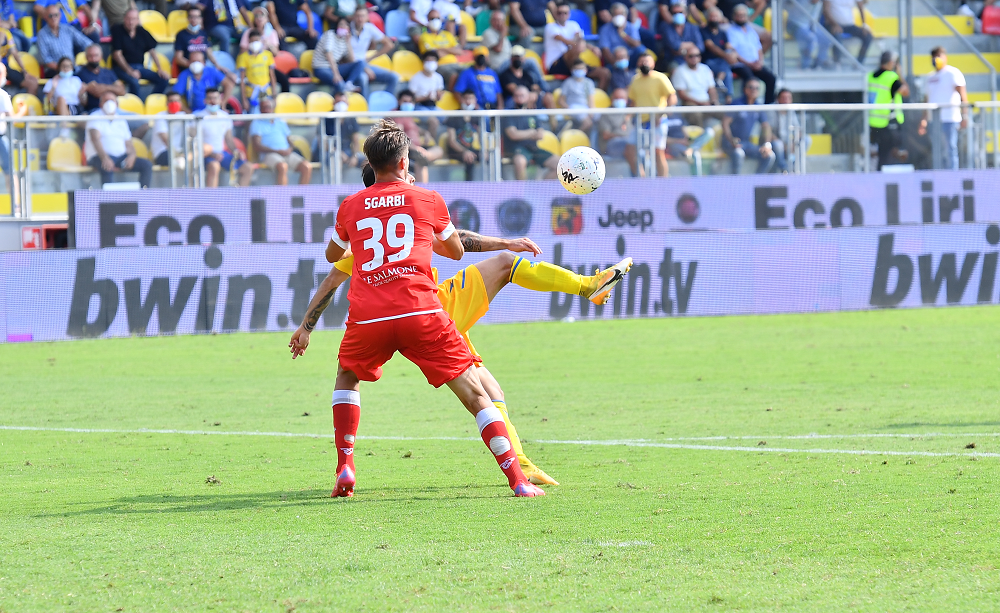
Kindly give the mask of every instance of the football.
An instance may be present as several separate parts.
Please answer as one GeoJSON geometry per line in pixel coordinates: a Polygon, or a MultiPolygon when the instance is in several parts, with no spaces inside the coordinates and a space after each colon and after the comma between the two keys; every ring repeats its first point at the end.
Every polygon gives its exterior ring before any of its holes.
{"type": "Polygon", "coordinates": [[[605,176],[605,164],[601,155],[592,148],[584,146],[576,146],[562,154],[557,167],[558,176],[564,188],[571,193],[578,195],[584,195],[593,192],[603,183],[605,176]]]}

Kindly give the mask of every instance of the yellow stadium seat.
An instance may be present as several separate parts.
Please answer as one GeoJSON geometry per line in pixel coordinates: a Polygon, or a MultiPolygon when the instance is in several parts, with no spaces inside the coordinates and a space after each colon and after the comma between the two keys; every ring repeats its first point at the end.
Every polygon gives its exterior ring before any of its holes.
{"type": "Polygon", "coordinates": [[[29,15],[25,15],[18,20],[19,28],[27,37],[34,37],[34,18],[29,15]]]}
{"type": "Polygon", "coordinates": [[[449,111],[457,110],[461,108],[458,100],[452,92],[445,90],[441,96],[437,103],[437,107],[442,110],[449,111]]]}
{"type": "Polygon", "coordinates": [[[80,52],[76,53],[75,60],[75,65],[80,66],[87,64],[85,52],[80,52]]]}
{"type": "Polygon", "coordinates": [[[142,115],[145,114],[145,107],[141,99],[137,96],[128,92],[127,94],[118,97],[118,105],[121,110],[130,112],[142,115]]]}
{"type": "Polygon", "coordinates": [[[392,61],[386,54],[382,54],[369,60],[369,65],[381,68],[388,71],[392,71],[392,61]]]}
{"type": "Polygon", "coordinates": [[[301,54],[299,61],[299,68],[308,73],[312,77],[314,76],[313,69],[313,64],[314,50],[306,50],[301,54]]]}
{"type": "Polygon", "coordinates": [[[810,134],[811,143],[807,151],[807,155],[830,155],[832,152],[832,134],[810,134]]]}
{"type": "Polygon", "coordinates": [[[555,155],[561,155],[561,146],[558,136],[547,130],[543,130],[544,134],[542,139],[538,140],[537,144],[540,149],[547,151],[555,155]]]}
{"type": "Polygon", "coordinates": [[[135,157],[152,161],[151,153],[145,143],[140,139],[133,137],[131,140],[133,147],[136,153],[135,157]]]}
{"type": "Polygon", "coordinates": [[[167,28],[168,36],[175,38],[178,32],[187,28],[188,24],[187,12],[184,10],[173,10],[168,14],[167,21],[167,28]]]}
{"type": "MultiPolygon", "coordinates": [[[[298,94],[288,92],[278,93],[275,102],[275,113],[279,114],[296,113],[301,113],[306,112],[306,107],[304,102],[298,94]]],[[[292,125],[315,125],[319,121],[315,119],[288,119],[287,122],[292,125]]]]}
{"type": "Polygon", "coordinates": [[[41,71],[37,59],[29,53],[19,53],[24,70],[28,73],[37,78],[41,78],[41,71]]]}
{"type": "Polygon", "coordinates": [[[466,40],[469,42],[478,42],[482,40],[482,36],[476,34],[477,29],[474,17],[463,10],[459,12],[461,17],[460,21],[461,25],[465,26],[466,30],[466,40]]]}
{"type": "Polygon", "coordinates": [[[399,75],[400,80],[407,81],[423,68],[422,62],[416,54],[407,50],[399,50],[394,53],[392,60],[393,66],[393,71],[399,75]]]}
{"type": "Polygon", "coordinates": [[[583,131],[575,129],[570,129],[562,131],[560,139],[560,154],[565,152],[574,147],[579,146],[589,147],[590,145],[589,137],[583,131]]]}
{"type": "Polygon", "coordinates": [[[146,68],[155,72],[157,69],[152,57],[154,53],[157,55],[161,66],[169,75],[172,69],[172,64],[170,59],[169,59],[163,54],[155,50],[145,53],[144,64],[146,68]]]}
{"type": "Polygon", "coordinates": [[[87,172],[93,169],[89,166],[81,165],[82,157],[81,147],[74,140],[63,138],[56,138],[51,140],[48,148],[47,159],[47,168],[52,171],[67,172],[87,172]]]}
{"type": "Polygon", "coordinates": [[[581,53],[579,57],[583,61],[590,67],[601,67],[601,61],[599,57],[592,51],[589,49],[587,49],[581,53]]]}
{"type": "Polygon", "coordinates": [[[368,110],[368,104],[366,99],[359,93],[355,92],[351,92],[348,97],[348,112],[364,112],[368,110]]]}
{"type": "Polygon", "coordinates": [[[293,148],[308,162],[312,159],[312,154],[311,147],[307,139],[300,135],[290,135],[288,139],[293,148]]]}
{"type": "Polygon", "coordinates": [[[165,94],[149,94],[145,102],[145,115],[154,115],[167,110],[167,98],[165,94]]]}
{"type": "MultiPolygon", "coordinates": [[[[19,93],[14,96],[12,100],[12,105],[15,110],[19,109],[21,104],[27,105],[28,109],[28,114],[32,116],[41,116],[45,115],[42,104],[36,96],[26,93],[19,93]]],[[[22,122],[13,124],[19,128],[23,128],[25,124],[22,122]]],[[[22,58],[28,54],[21,54],[22,58]]]]}
{"type": "Polygon", "coordinates": [[[164,43],[169,43],[174,41],[174,35],[169,33],[166,19],[161,12],[153,10],[143,10],[139,12],[140,19],[140,23],[154,38],[157,42],[164,43]]]}
{"type": "Polygon", "coordinates": [[[439,66],[454,64],[458,63],[457,57],[453,54],[447,54],[440,56],[438,62],[439,66]]]}
{"type": "Polygon", "coordinates": [[[334,100],[332,95],[326,92],[320,91],[316,91],[309,93],[306,99],[306,111],[312,113],[329,112],[333,111],[334,100]]]}
{"type": "Polygon", "coordinates": [[[561,96],[561,88],[557,88],[552,92],[553,102],[553,103],[558,104],[558,102],[561,96]]]}
{"type": "Polygon", "coordinates": [[[555,20],[551,13],[547,8],[545,13],[546,17],[546,24],[555,22],[555,20]]]}
{"type": "Polygon", "coordinates": [[[595,89],[594,96],[594,102],[595,108],[609,108],[611,105],[611,100],[608,94],[603,90],[595,89]]]}

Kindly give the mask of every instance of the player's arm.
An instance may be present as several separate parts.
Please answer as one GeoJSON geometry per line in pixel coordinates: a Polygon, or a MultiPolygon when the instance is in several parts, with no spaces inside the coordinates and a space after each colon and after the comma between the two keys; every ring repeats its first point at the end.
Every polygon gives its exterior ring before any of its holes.
{"type": "Polygon", "coordinates": [[[325,251],[326,258],[329,263],[333,263],[338,261],[343,258],[347,250],[347,246],[342,246],[340,243],[340,238],[335,234],[331,239],[325,251]]]}
{"type": "MultiPolygon", "coordinates": [[[[541,249],[530,238],[506,239],[481,235],[472,231],[459,229],[457,231],[465,252],[482,252],[508,250],[515,252],[531,252],[536,256],[541,253],[541,249]]],[[[435,240],[433,246],[435,253],[447,257],[439,241],[435,240]]]]}
{"type": "Polygon", "coordinates": [[[293,334],[288,345],[291,349],[293,360],[304,353],[309,344],[311,334],[318,322],[321,315],[331,303],[336,291],[350,276],[335,266],[328,274],[326,278],[321,282],[309,304],[302,322],[293,334]]]}

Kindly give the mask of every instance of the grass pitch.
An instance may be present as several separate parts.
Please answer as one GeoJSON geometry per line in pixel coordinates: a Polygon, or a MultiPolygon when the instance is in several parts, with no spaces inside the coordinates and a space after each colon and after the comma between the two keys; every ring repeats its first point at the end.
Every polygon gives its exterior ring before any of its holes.
{"type": "Polygon", "coordinates": [[[993,610],[1000,607],[1000,515],[997,491],[1000,469],[1000,311],[994,307],[791,316],[645,320],[482,327],[473,337],[500,382],[530,457],[563,483],[540,500],[514,500],[469,417],[447,391],[429,388],[412,365],[397,356],[379,384],[363,386],[358,494],[351,500],[330,500],[336,461],[329,404],[339,332],[317,333],[305,358],[291,362],[284,334],[131,339],[0,346],[0,425],[40,430],[0,430],[0,611],[643,610],[993,610]],[[303,436],[253,436],[250,431],[303,436]]]}

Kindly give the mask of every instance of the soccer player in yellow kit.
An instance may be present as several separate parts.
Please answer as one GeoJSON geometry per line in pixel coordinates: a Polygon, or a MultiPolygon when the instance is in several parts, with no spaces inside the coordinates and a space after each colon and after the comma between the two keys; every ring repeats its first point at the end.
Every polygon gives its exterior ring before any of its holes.
{"type": "MultiPolygon", "coordinates": [[[[484,365],[469,336],[469,330],[488,311],[490,302],[504,286],[511,282],[527,289],[543,292],[560,292],[582,296],[599,305],[607,301],[613,289],[632,265],[632,258],[626,258],[614,266],[590,276],[584,276],[546,262],[531,262],[510,252],[530,252],[537,257],[541,252],[540,248],[528,238],[504,239],[484,236],[465,230],[458,231],[467,252],[504,251],[499,254],[464,269],[438,285],[438,298],[472,353],[482,385],[503,417],[523,473],[535,485],[559,485],[556,481],[535,465],[525,454],[516,431],[509,418],[502,388],[484,365]]],[[[289,344],[293,358],[303,354],[308,346],[311,332],[317,324],[320,316],[330,303],[337,288],[351,276],[353,269],[353,256],[349,253],[337,262],[318,288],[307,309],[304,319],[292,336],[289,344]]]]}

